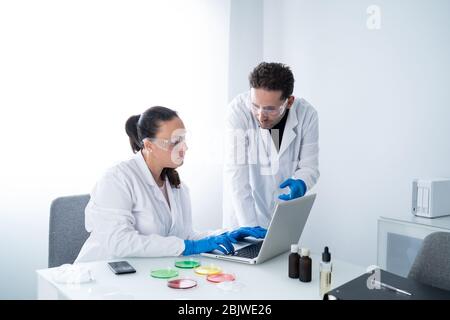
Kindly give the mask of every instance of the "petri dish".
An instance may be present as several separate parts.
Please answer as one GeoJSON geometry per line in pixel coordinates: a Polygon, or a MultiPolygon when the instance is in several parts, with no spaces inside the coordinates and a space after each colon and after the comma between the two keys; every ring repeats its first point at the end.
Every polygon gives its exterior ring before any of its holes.
{"type": "Polygon", "coordinates": [[[200,266],[194,269],[194,272],[201,275],[209,275],[222,273],[222,269],[220,267],[212,265],[208,265],[210,266],[200,266]]]}
{"type": "Polygon", "coordinates": [[[217,284],[216,287],[217,288],[223,292],[227,293],[234,292],[239,292],[243,290],[245,286],[243,283],[236,281],[228,281],[226,282],[222,282],[217,284]]]}
{"type": "Polygon", "coordinates": [[[195,268],[200,266],[200,262],[199,261],[191,260],[184,260],[182,261],[176,261],[175,264],[176,267],[186,269],[190,269],[195,268]]]}
{"type": "Polygon", "coordinates": [[[218,274],[211,274],[207,276],[207,280],[211,282],[218,283],[230,281],[234,281],[235,279],[234,275],[230,274],[222,273],[218,274]]]}
{"type": "Polygon", "coordinates": [[[170,288],[179,289],[188,289],[197,286],[197,282],[195,280],[189,279],[175,279],[173,280],[169,280],[167,283],[170,288]]]}
{"type": "Polygon", "coordinates": [[[157,270],[152,270],[151,272],[151,276],[155,278],[162,278],[160,279],[172,278],[178,276],[178,271],[173,269],[159,269],[157,270]]]}

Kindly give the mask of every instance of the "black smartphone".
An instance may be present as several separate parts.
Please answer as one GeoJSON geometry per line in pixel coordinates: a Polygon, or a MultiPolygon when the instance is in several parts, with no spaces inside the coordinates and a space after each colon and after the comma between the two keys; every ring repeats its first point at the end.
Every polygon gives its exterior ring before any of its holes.
{"type": "Polygon", "coordinates": [[[121,274],[135,273],[137,271],[126,261],[118,261],[116,262],[109,262],[108,265],[113,272],[118,275],[121,274]]]}

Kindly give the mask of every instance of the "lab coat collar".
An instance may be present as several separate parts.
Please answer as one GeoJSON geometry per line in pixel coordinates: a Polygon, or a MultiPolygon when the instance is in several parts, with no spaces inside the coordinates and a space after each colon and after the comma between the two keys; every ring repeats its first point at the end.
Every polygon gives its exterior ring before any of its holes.
{"type": "Polygon", "coordinates": [[[162,203],[163,203],[171,217],[171,224],[167,231],[169,235],[172,232],[175,226],[179,214],[177,205],[173,191],[172,187],[166,175],[165,178],[165,186],[167,190],[170,207],[164,197],[158,186],[151,173],[150,169],[149,169],[141,152],[139,151],[133,156],[138,166],[140,172],[143,178],[148,185],[159,190],[155,190],[156,198],[162,203]]]}
{"type": "Polygon", "coordinates": [[[153,187],[157,187],[157,185],[152,175],[150,170],[147,165],[141,151],[139,151],[134,155],[134,159],[135,159],[139,169],[143,178],[147,184],[153,187]]]}
{"type": "Polygon", "coordinates": [[[300,104],[297,102],[299,101],[295,101],[290,109],[283,134],[283,136],[278,156],[281,157],[282,153],[286,150],[287,150],[292,141],[295,139],[297,133],[294,129],[297,127],[298,123],[297,112],[296,108],[300,108],[300,104]]]}
{"type": "MultiPolygon", "coordinates": [[[[171,226],[169,231],[170,235],[173,231],[175,227],[176,222],[180,219],[180,213],[177,206],[177,202],[175,199],[175,195],[174,195],[172,187],[167,177],[166,176],[165,181],[166,187],[168,195],[168,198],[170,205],[168,208],[170,212],[171,216],[171,226]]],[[[167,204],[167,200],[166,202],[164,198],[165,203],[167,204]]]]}
{"type": "Polygon", "coordinates": [[[268,129],[259,128],[260,136],[259,134],[258,160],[261,167],[261,174],[271,176],[275,179],[275,175],[276,175],[279,169],[279,156],[276,148],[272,138],[268,129]]]}
{"type": "Polygon", "coordinates": [[[294,130],[298,124],[297,111],[295,108],[300,107],[295,101],[289,112],[284,129],[283,136],[280,148],[278,152],[268,129],[263,129],[259,127],[260,134],[266,154],[271,160],[271,164],[278,156],[278,160],[282,156],[283,152],[287,150],[289,146],[296,137],[297,134],[295,130],[294,130]]]}

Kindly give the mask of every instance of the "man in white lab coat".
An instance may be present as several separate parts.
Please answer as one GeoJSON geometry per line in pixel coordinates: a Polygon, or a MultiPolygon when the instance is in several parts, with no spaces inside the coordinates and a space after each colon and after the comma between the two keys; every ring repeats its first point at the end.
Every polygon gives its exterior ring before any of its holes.
{"type": "Polygon", "coordinates": [[[318,143],[318,116],[316,111],[305,99],[293,97],[294,77],[289,67],[279,63],[268,63],[262,62],[249,75],[250,90],[235,97],[228,106],[228,114],[226,120],[226,131],[224,176],[223,221],[224,227],[253,226],[267,227],[270,222],[276,202],[294,199],[302,196],[314,186],[319,178],[318,161],[319,148],[318,143]]]}

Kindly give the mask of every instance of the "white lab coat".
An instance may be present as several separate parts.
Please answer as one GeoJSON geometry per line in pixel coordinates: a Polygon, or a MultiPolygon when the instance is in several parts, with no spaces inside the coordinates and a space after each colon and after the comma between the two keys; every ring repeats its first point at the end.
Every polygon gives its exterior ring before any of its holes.
{"type": "Polygon", "coordinates": [[[123,162],[107,171],[94,188],[91,194],[91,198],[85,210],[85,226],[90,235],[77,257],[76,262],[111,259],[125,257],[150,257],[173,256],[181,255],[185,248],[184,239],[196,240],[218,232],[197,232],[193,230],[192,225],[191,206],[189,193],[187,187],[182,183],[179,188],[171,187],[167,179],[166,180],[170,208],[162,192],[158,187],[141,153],[137,152],[132,159],[123,162]]]}
{"type": "Polygon", "coordinates": [[[289,189],[280,190],[279,185],[288,178],[304,180],[309,192],[319,179],[318,160],[319,147],[318,143],[319,133],[317,112],[306,100],[295,98],[287,119],[279,152],[275,146],[269,130],[260,128],[258,122],[245,102],[249,98],[250,92],[246,92],[238,96],[230,103],[226,120],[226,133],[223,187],[224,192],[223,205],[223,227],[234,228],[240,226],[257,226],[268,227],[279,195],[285,193],[289,193],[289,189]]]}

